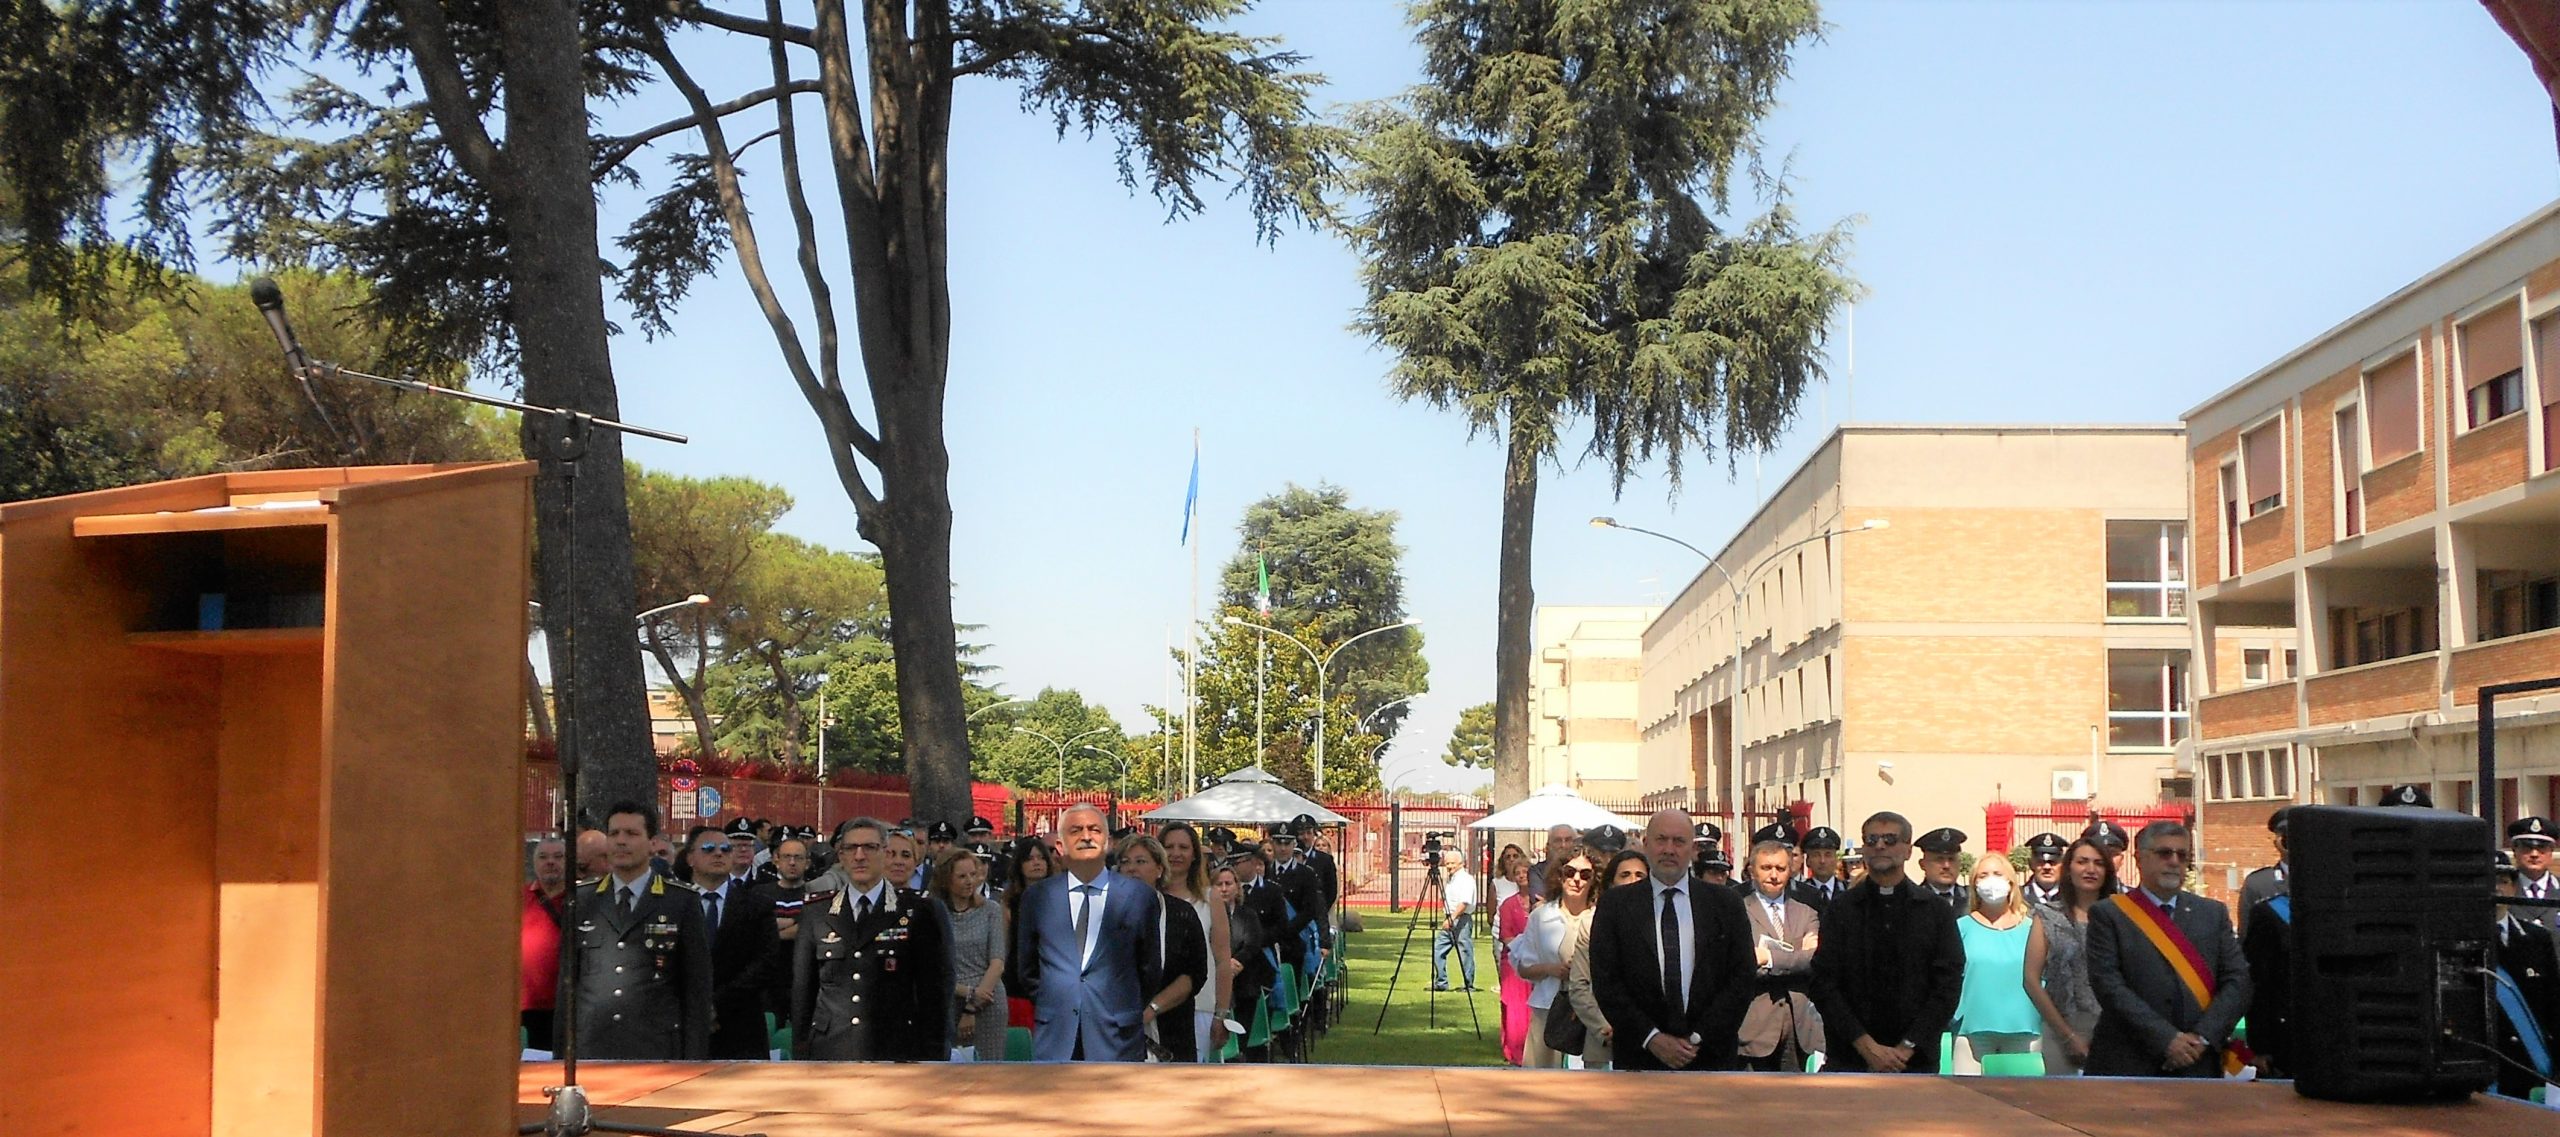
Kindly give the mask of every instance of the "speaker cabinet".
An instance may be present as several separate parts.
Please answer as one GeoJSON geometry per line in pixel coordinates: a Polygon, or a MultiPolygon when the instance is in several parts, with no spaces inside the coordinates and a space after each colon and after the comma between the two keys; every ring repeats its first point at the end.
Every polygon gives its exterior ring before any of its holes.
{"type": "Polygon", "coordinates": [[[2288,938],[2293,1037],[2306,1040],[2291,1058],[2298,1092],[2308,1097],[2342,1101],[2406,1101],[2464,1096],[2491,1087],[2497,1074],[2491,1031],[2492,997],[2487,978],[2494,946],[2490,826],[2480,818],[2435,809],[2310,806],[2291,811],[2287,838],[2292,914],[2288,938]]]}

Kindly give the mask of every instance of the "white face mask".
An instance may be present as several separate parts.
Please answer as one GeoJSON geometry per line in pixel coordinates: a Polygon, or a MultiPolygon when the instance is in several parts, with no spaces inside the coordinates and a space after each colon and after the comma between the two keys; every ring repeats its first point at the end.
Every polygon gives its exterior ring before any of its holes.
{"type": "Polygon", "coordinates": [[[1986,876],[1977,881],[1974,886],[1976,894],[1986,905],[1997,907],[2005,904],[2011,895],[2011,883],[2007,878],[1998,876],[1986,876]]]}

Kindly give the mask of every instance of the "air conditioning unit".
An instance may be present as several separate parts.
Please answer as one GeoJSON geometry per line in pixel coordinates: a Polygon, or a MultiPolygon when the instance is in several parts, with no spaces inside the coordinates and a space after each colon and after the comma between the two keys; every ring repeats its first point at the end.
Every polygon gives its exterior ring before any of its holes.
{"type": "Polygon", "coordinates": [[[2087,801],[2091,796],[2091,781],[2089,771],[2080,769],[2053,770],[2051,777],[2051,799],[2055,801],[2087,801]]]}

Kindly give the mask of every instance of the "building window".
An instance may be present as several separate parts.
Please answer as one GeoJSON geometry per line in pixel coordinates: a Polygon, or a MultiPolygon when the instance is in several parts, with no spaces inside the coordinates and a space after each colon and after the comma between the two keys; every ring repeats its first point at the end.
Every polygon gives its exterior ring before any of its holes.
{"type": "Polygon", "coordinates": [[[2535,366],[2543,405],[2544,469],[2560,469],[2560,318],[2547,318],[2534,323],[2532,328],[2535,366]]]}
{"type": "Polygon", "coordinates": [[[2437,650],[2435,609],[2431,606],[2391,609],[2367,608],[2339,608],[2331,611],[2334,668],[2343,668],[2437,650]]]}
{"type": "Polygon", "coordinates": [[[2109,746],[2110,750],[2154,750],[2171,748],[2186,737],[2188,723],[2185,651],[2143,650],[2112,650],[2108,651],[2109,746]]]}
{"type": "Polygon", "coordinates": [[[2220,495],[2222,504],[2220,529],[2222,538],[2221,577],[2227,579],[2240,575],[2243,570],[2239,529],[2241,519],[2240,510],[2238,467],[2236,463],[2224,463],[2219,470],[2220,495]]]}
{"type": "Polygon", "coordinates": [[[2291,778],[2291,752],[2287,746],[2210,755],[2204,759],[2207,784],[2207,800],[2215,802],[2275,799],[2290,799],[2294,793],[2291,778]]]}
{"type": "Polygon", "coordinates": [[[2336,410],[2334,424],[2335,474],[2340,505],[2341,536],[2356,536],[2363,532],[2361,444],[2360,412],[2358,407],[2351,405],[2336,410]]]}
{"type": "Polygon", "coordinates": [[[2282,506],[2284,499],[2283,423],[2280,417],[2242,436],[2241,442],[2245,500],[2248,504],[2248,515],[2254,517],[2282,506]]]}
{"type": "Polygon", "coordinates": [[[2365,374],[2365,405],[2367,416],[2372,466],[2379,467],[2418,451],[2421,447],[2420,412],[2417,353],[2413,350],[2365,374]]]}
{"type": "Polygon", "coordinates": [[[2183,522],[2135,521],[2110,521],[2106,523],[2107,618],[2112,619],[2184,619],[2186,615],[2185,526],[2183,522]]]}
{"type": "Polygon", "coordinates": [[[2502,638],[2560,627],[2560,575],[2536,575],[2520,571],[2491,570],[2481,573],[2481,638],[2485,640],[2502,638]]]}
{"type": "Polygon", "coordinates": [[[2270,650],[2261,648],[2244,649],[2243,656],[2243,675],[2245,683],[2256,684],[2267,682],[2269,676],[2270,650]]]}
{"type": "Polygon", "coordinates": [[[2474,429],[2521,410],[2524,403],[2522,333],[2518,304],[2510,300],[2458,327],[2456,335],[2463,389],[2466,393],[2467,427],[2474,429]]]}
{"type": "Polygon", "coordinates": [[[2295,680],[2298,676],[2298,649],[2288,648],[2283,650],[2283,659],[2284,677],[2288,680],[2295,680]]]}

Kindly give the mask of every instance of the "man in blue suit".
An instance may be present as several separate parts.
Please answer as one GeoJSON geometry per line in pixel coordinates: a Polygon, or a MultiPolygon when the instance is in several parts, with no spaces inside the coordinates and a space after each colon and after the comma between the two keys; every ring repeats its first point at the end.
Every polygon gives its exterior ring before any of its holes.
{"type": "Polygon", "coordinates": [[[1106,817],[1098,807],[1081,803],[1068,809],[1059,820],[1062,872],[1032,884],[1020,904],[1015,949],[1036,1010],[1032,1056],[1039,1061],[1144,1061],[1147,1053],[1141,1018],[1149,998],[1161,988],[1161,899],[1153,888],[1105,868],[1106,817]]]}

